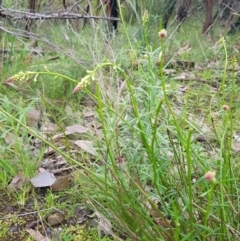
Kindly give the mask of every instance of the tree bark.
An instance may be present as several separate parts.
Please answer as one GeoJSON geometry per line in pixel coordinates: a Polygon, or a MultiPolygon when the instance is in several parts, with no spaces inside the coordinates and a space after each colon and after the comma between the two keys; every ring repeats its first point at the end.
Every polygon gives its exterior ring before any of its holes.
{"type": "Polygon", "coordinates": [[[163,10],[163,28],[165,28],[166,30],[168,23],[168,21],[174,9],[176,2],[176,0],[165,0],[163,10]]]}
{"type": "Polygon", "coordinates": [[[209,31],[211,27],[212,21],[212,16],[213,4],[213,0],[207,0],[206,3],[206,13],[205,20],[202,32],[202,34],[207,34],[209,31]]]}
{"type": "MultiPolygon", "coordinates": [[[[32,13],[34,13],[36,9],[36,4],[37,0],[29,0],[29,11],[32,13]]],[[[26,31],[30,32],[30,29],[32,21],[31,19],[27,19],[26,24],[26,28],[25,26],[26,31]]]]}
{"type": "MultiPolygon", "coordinates": [[[[108,17],[118,18],[118,10],[119,12],[118,5],[118,0],[107,0],[106,3],[106,12],[108,17]]],[[[118,23],[118,21],[114,20],[110,20],[108,26],[109,24],[109,30],[112,31],[114,30],[117,31],[118,23]]]]}

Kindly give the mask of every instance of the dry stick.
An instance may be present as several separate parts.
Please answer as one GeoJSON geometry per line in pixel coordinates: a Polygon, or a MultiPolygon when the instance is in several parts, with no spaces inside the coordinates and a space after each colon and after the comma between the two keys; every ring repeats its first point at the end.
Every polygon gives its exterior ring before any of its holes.
{"type": "Polygon", "coordinates": [[[119,21],[121,19],[119,18],[110,17],[98,16],[90,16],[72,13],[69,13],[69,11],[65,11],[61,12],[48,14],[34,13],[16,10],[7,9],[7,8],[0,7],[0,16],[2,15],[7,18],[9,18],[13,20],[26,20],[24,19],[39,20],[60,19],[88,19],[115,20],[119,21]]]}
{"type": "Polygon", "coordinates": [[[68,9],[67,14],[71,12],[73,8],[79,4],[79,3],[83,1],[84,0],[80,0],[77,2],[72,6],[68,9]]]}
{"type": "MultiPolygon", "coordinates": [[[[79,18],[87,19],[91,19],[112,20],[121,20],[118,18],[109,17],[89,16],[71,13],[70,15],[69,11],[66,12],[48,14],[48,15],[37,13],[33,13],[16,10],[7,9],[7,8],[0,7],[0,16],[1,16],[8,19],[15,20],[23,20],[27,19],[36,20],[41,19],[39,20],[60,19],[81,19],[79,18]]],[[[11,31],[4,27],[0,26],[0,30],[2,30],[5,32],[10,34],[16,38],[22,43],[25,45],[28,45],[18,37],[26,37],[40,41],[55,49],[59,52],[60,52],[74,60],[79,64],[87,63],[87,62],[83,60],[77,59],[61,49],[61,48],[48,41],[47,39],[39,35],[38,35],[24,31],[18,30],[18,33],[14,32],[11,31]]]]}
{"type": "MultiPolygon", "coordinates": [[[[226,226],[232,234],[233,234],[237,237],[238,237],[240,236],[240,232],[236,229],[231,226],[230,224],[226,224],[226,226]]],[[[221,221],[220,218],[219,218],[212,214],[210,214],[209,219],[210,217],[212,218],[216,221],[219,222],[221,221]]],[[[206,210],[202,208],[195,203],[193,203],[194,206],[198,208],[200,208],[198,209],[205,213],[206,211],[206,210]]]]}
{"type": "Polygon", "coordinates": [[[65,171],[71,170],[74,168],[72,167],[66,167],[62,168],[49,171],[54,174],[55,174],[65,171]]]}
{"type": "Polygon", "coordinates": [[[56,208],[52,207],[53,208],[43,209],[41,210],[28,212],[20,214],[13,214],[2,217],[0,217],[0,220],[12,219],[11,218],[16,216],[18,217],[21,217],[30,215],[39,214],[37,213],[51,210],[54,210],[62,213],[62,211],[56,208]]]}

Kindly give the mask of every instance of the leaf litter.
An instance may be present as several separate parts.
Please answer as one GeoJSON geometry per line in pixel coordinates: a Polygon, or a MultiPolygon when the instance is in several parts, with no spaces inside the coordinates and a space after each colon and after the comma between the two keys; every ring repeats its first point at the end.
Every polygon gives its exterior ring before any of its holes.
{"type": "Polygon", "coordinates": [[[56,140],[65,136],[71,135],[74,134],[83,134],[87,132],[88,130],[89,129],[84,126],[80,125],[70,125],[72,126],[67,126],[65,131],[64,133],[60,133],[55,135],[52,137],[54,141],[55,140],[56,140]]]}
{"type": "Polygon", "coordinates": [[[28,178],[27,178],[22,174],[18,173],[20,174],[18,174],[13,178],[11,182],[8,186],[9,189],[13,191],[15,191],[19,190],[23,188],[24,184],[28,182],[28,178]]]}
{"type": "Polygon", "coordinates": [[[74,143],[74,144],[82,149],[87,152],[94,156],[98,155],[97,154],[96,151],[93,146],[93,142],[92,141],[82,140],[76,140],[74,143]]]}
{"type": "Polygon", "coordinates": [[[38,230],[31,229],[27,228],[29,229],[25,229],[30,235],[33,239],[33,240],[38,241],[51,241],[48,237],[44,237],[38,230]]]}
{"type": "Polygon", "coordinates": [[[53,185],[56,180],[56,179],[53,173],[47,172],[49,171],[46,171],[38,173],[35,177],[30,180],[30,181],[35,188],[48,187],[53,185]]]}
{"type": "MultiPolygon", "coordinates": [[[[47,190],[51,190],[53,192],[57,192],[67,190],[71,187],[73,166],[68,164],[67,160],[60,155],[59,156],[52,147],[46,147],[42,141],[34,137],[30,137],[30,142],[25,145],[32,145],[28,150],[32,152],[33,156],[38,156],[42,149],[45,149],[42,159],[39,163],[38,172],[35,176],[30,179],[24,176],[24,174],[18,174],[14,177],[9,185],[9,190],[20,190],[26,183],[31,183],[37,192],[44,193],[40,196],[44,197],[47,190]],[[34,154],[37,150],[38,155],[34,154]]],[[[93,141],[87,140],[76,140],[76,138],[91,131],[91,134],[88,134],[88,138],[97,133],[100,133],[101,126],[95,122],[94,112],[88,109],[82,115],[86,125],[78,124],[71,125],[66,127],[63,133],[62,132],[56,133],[59,129],[58,125],[53,123],[47,118],[43,118],[41,111],[33,108],[26,114],[27,124],[30,128],[35,128],[39,130],[42,137],[47,140],[54,140],[56,145],[63,150],[67,148],[69,152],[78,155],[79,151],[78,147],[83,151],[95,156],[97,153],[93,146],[93,141]],[[65,138],[67,135],[67,143],[65,138]]],[[[44,223],[41,221],[42,217],[38,217],[38,212],[31,212],[34,207],[34,203],[27,202],[22,208],[20,216],[22,215],[23,209],[27,211],[24,215],[31,217],[31,213],[35,213],[33,219],[29,218],[29,220],[26,224],[26,230],[34,240],[43,240],[50,241],[50,238],[45,236],[39,227],[45,227],[44,223]]],[[[48,224],[50,226],[61,226],[63,221],[70,224],[71,218],[63,219],[58,217],[58,212],[53,212],[50,214],[43,218],[48,224]]],[[[88,220],[97,218],[96,215],[89,215],[89,211],[84,211],[84,218],[76,216],[75,220],[71,225],[83,224],[88,220]]],[[[16,139],[15,136],[5,140],[9,143],[13,144],[16,139]]],[[[101,218],[100,222],[103,226],[104,224],[101,218]]],[[[19,141],[23,142],[26,141],[22,139],[19,141]]],[[[13,225],[11,229],[15,229],[13,225]]],[[[88,210],[85,207],[84,210],[88,210]]]]}

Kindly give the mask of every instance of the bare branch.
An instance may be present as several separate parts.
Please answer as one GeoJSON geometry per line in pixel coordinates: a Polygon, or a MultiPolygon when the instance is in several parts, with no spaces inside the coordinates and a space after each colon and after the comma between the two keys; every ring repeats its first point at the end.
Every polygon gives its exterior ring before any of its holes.
{"type": "Polygon", "coordinates": [[[24,20],[28,19],[35,20],[41,19],[40,20],[60,19],[89,19],[108,20],[115,20],[119,21],[121,19],[117,18],[100,16],[93,16],[83,15],[79,14],[71,13],[68,11],[59,12],[55,13],[46,14],[26,12],[24,11],[14,10],[1,7],[0,8],[0,16],[14,20],[19,20],[24,19],[24,20]]]}

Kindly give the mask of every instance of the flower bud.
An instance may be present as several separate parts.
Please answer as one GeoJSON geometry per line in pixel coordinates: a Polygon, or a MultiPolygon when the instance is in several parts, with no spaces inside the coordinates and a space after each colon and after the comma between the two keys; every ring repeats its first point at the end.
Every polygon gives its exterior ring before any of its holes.
{"type": "Polygon", "coordinates": [[[216,172],[214,171],[208,171],[207,174],[206,172],[204,176],[207,181],[211,182],[215,182],[216,180],[215,175],[216,177],[216,172]]]}
{"type": "Polygon", "coordinates": [[[160,38],[165,38],[167,35],[167,31],[164,29],[162,29],[162,30],[158,32],[159,39],[160,38]]]}
{"type": "Polygon", "coordinates": [[[222,108],[224,111],[228,111],[229,110],[229,106],[227,105],[223,105],[222,108]]]}

